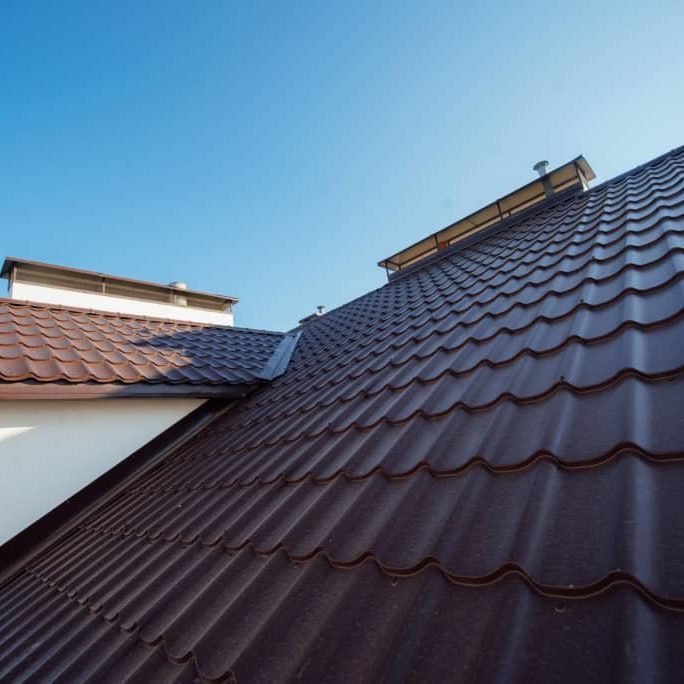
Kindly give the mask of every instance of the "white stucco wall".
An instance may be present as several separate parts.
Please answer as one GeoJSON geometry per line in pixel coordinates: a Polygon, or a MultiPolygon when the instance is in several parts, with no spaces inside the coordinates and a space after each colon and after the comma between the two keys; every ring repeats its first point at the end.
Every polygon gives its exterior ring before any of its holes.
{"type": "Polygon", "coordinates": [[[61,503],[201,404],[204,400],[194,399],[115,399],[64,401],[0,401],[0,545],[61,503]]]}
{"type": "Polygon", "coordinates": [[[14,281],[10,290],[10,297],[17,300],[69,306],[106,311],[172,319],[177,320],[228,326],[232,326],[234,320],[232,311],[213,311],[161,302],[157,302],[85,292],[30,283],[14,281]]]}

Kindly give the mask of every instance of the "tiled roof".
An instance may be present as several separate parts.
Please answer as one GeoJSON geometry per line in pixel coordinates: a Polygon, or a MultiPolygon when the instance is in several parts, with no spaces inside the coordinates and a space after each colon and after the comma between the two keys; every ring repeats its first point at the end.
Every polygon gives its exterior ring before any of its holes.
{"type": "Polygon", "coordinates": [[[283,340],[283,334],[60,307],[0,299],[0,397],[39,396],[130,396],[136,394],[184,394],[194,396],[219,396],[225,388],[256,383],[260,372],[283,340]]]}
{"type": "Polygon", "coordinates": [[[305,326],[286,374],[254,393],[117,491],[104,492],[98,506],[24,566],[0,591],[0,679],[180,681],[231,679],[251,681],[668,681],[682,679],[681,645],[684,639],[684,524],[680,502],[684,481],[684,148],[585,193],[552,202],[398,275],[385,286],[305,326]]]}

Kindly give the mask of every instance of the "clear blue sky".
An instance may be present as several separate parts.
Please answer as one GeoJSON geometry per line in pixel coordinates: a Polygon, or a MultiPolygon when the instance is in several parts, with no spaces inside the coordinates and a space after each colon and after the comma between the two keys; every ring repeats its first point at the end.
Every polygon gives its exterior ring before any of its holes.
{"type": "Polygon", "coordinates": [[[385,282],[376,261],[533,178],[532,163],[543,157],[556,166],[581,153],[591,162],[601,181],[684,143],[684,2],[556,3],[337,3],[277,3],[164,2],[3,2],[0,11],[0,253],[158,281],[186,280],[191,287],[240,296],[235,322],[242,326],[288,329],[318,304],[335,307],[385,282]]]}

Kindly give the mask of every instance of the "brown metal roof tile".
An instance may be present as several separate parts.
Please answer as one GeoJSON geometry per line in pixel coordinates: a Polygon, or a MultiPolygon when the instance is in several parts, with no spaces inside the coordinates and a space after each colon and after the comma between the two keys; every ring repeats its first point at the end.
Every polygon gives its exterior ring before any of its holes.
{"type": "Polygon", "coordinates": [[[32,374],[30,359],[24,354],[17,356],[13,356],[16,347],[12,347],[10,351],[12,355],[3,360],[3,373],[6,379],[10,380],[18,380],[28,377],[32,374]]]}
{"type": "MultiPolygon", "coordinates": [[[[684,151],[680,149],[590,191],[539,207],[502,231],[486,231],[394,275],[388,284],[304,326],[286,373],[247,397],[120,489],[104,493],[87,517],[63,531],[0,590],[0,677],[28,674],[46,678],[214,679],[235,677],[252,681],[544,681],[675,680],[682,677],[680,647],[684,632],[684,536],[679,503],[684,476],[684,151]],[[45,643],[38,656],[27,645],[45,643]]],[[[102,356],[110,366],[183,373],[189,384],[225,368],[244,379],[271,338],[233,330],[235,348],[249,353],[221,355],[227,339],[219,328],[199,335],[191,326],[137,329],[114,322],[117,349],[130,365],[102,356]],[[176,354],[200,359],[178,367],[176,354]]]]}
{"type": "Polygon", "coordinates": [[[256,386],[260,380],[258,373],[265,365],[283,338],[282,334],[127,316],[5,300],[0,300],[0,317],[7,321],[0,330],[0,397],[31,396],[46,392],[60,394],[59,386],[51,383],[71,383],[80,385],[79,394],[69,394],[75,397],[99,394],[98,383],[122,383],[120,393],[110,392],[112,396],[123,396],[132,385],[153,383],[162,394],[164,385],[174,386],[174,396],[185,385],[189,396],[202,395],[208,385],[225,386],[227,395],[237,386],[256,386]],[[15,381],[32,381],[33,385],[14,386],[15,381]],[[20,356],[26,357],[19,363],[20,356]]]}
{"type": "Polygon", "coordinates": [[[322,555],[302,563],[293,563],[283,551],[262,559],[248,549],[231,555],[218,548],[202,549],[131,539],[125,544],[127,556],[146,560],[133,572],[131,567],[114,567],[106,560],[122,546],[120,539],[93,546],[104,565],[83,570],[90,583],[72,574],[68,580],[42,569],[30,571],[26,608],[34,613],[35,637],[47,645],[36,657],[27,649],[7,655],[0,663],[3,673],[29,671],[48,654],[59,654],[60,670],[52,661],[51,676],[108,678],[112,668],[141,663],[139,649],[160,650],[169,660],[156,662],[155,675],[174,676],[167,663],[177,663],[179,676],[190,660],[195,675],[209,682],[226,676],[259,681],[319,681],[331,677],[345,681],[406,679],[410,674],[429,681],[466,680],[490,681],[504,675],[516,680],[601,681],[613,679],[629,665],[629,672],[640,679],[676,679],[680,666],[677,652],[684,630],[681,614],[657,608],[641,597],[638,587],[617,577],[586,597],[576,592],[549,594],[519,571],[511,571],[494,582],[476,586],[450,582],[437,567],[429,565],[411,576],[389,575],[371,560],[352,570],[332,568],[322,555]],[[636,661],[625,656],[625,640],[643,655],[636,661]],[[648,639],[655,622],[662,639],[648,639]],[[70,611],[68,621],[55,619],[62,611],[70,611]]]}
{"type": "Polygon", "coordinates": [[[618,570],[639,578],[648,590],[664,599],[684,597],[684,568],[678,563],[680,539],[684,538],[684,524],[677,505],[663,506],[660,515],[649,523],[647,530],[639,527],[649,521],[651,501],[675,501],[684,483],[684,469],[679,465],[654,469],[631,451],[599,468],[563,472],[548,460],[502,477],[480,466],[453,477],[437,477],[425,468],[408,478],[391,479],[378,472],[351,483],[341,476],[320,484],[308,479],[292,485],[277,481],[269,485],[172,491],[142,491],[114,502],[85,523],[83,528],[101,534],[212,547],[219,544],[234,552],[250,544],[257,553],[268,555],[283,547],[291,557],[305,562],[322,549],[336,564],[353,565],[369,554],[385,567],[405,574],[420,567],[428,558],[434,559],[448,576],[473,579],[494,576],[507,564],[520,566],[540,585],[589,587],[618,570]],[[650,538],[650,554],[639,553],[644,534],[650,538]],[[592,528],[592,544],[587,544],[586,529],[592,528]],[[605,502],[614,500],[611,508],[604,511],[605,502]],[[651,492],[650,497],[641,496],[645,488],[651,492]],[[623,530],[616,540],[615,529],[623,530]],[[486,508],[477,504],[486,499],[486,508]]]}

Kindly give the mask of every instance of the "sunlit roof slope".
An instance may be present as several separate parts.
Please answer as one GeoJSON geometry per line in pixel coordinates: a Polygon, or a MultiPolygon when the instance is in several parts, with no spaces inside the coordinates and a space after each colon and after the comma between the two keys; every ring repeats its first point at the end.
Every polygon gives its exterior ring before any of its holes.
{"type": "Polygon", "coordinates": [[[98,397],[169,396],[219,397],[240,396],[263,380],[262,371],[286,336],[279,333],[74,308],[51,304],[38,304],[0,298],[0,399],[85,399],[98,397]]]}

